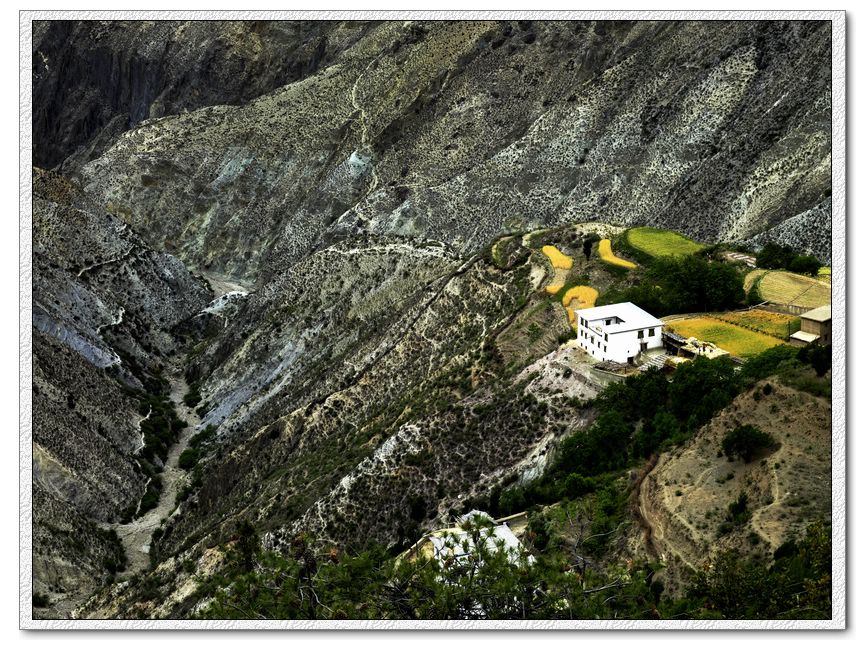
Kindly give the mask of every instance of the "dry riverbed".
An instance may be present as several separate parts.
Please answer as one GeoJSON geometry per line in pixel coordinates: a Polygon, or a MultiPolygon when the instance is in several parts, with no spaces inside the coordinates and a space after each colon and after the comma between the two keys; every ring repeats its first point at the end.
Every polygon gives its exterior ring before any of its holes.
{"type": "Polygon", "coordinates": [[[157,506],[140,517],[126,524],[116,524],[112,526],[122,541],[127,557],[127,567],[121,578],[147,569],[150,563],[149,550],[154,531],[166,521],[175,509],[176,498],[179,491],[183,486],[187,472],[179,467],[179,459],[181,454],[187,447],[191,438],[196,432],[201,422],[195,411],[184,404],[183,397],[188,389],[181,366],[173,366],[169,377],[171,389],[169,398],[174,403],[178,416],[188,424],[181,432],[179,439],[169,450],[164,470],[161,475],[162,489],[157,506]]]}

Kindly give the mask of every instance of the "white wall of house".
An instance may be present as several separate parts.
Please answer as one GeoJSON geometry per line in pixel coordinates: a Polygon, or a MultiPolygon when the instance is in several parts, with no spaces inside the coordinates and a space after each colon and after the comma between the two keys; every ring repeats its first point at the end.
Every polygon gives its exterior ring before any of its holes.
{"type": "Polygon", "coordinates": [[[633,360],[639,353],[663,347],[662,336],[663,323],[629,303],[619,310],[614,309],[619,305],[612,305],[602,308],[576,311],[577,323],[577,344],[595,358],[601,361],[612,361],[620,363],[627,363],[633,360]],[[633,329],[629,329],[629,320],[634,323],[633,329]],[[618,312],[623,315],[624,319],[617,317],[618,312]]]}
{"type": "Polygon", "coordinates": [[[614,361],[620,363],[626,363],[642,351],[654,350],[663,346],[661,331],[662,327],[656,327],[603,335],[596,333],[589,328],[578,333],[578,344],[592,356],[602,361],[614,361]],[[642,332],[642,338],[638,335],[642,332]],[[645,349],[641,345],[645,343],[645,349]]]}

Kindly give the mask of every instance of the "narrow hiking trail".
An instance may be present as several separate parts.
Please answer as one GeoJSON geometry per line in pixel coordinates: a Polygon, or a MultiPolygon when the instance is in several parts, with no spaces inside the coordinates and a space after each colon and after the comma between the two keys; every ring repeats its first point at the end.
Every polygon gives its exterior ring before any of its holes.
{"type": "Polygon", "coordinates": [[[142,516],[126,524],[115,524],[111,526],[117,533],[124,547],[127,557],[127,567],[120,577],[127,577],[133,574],[147,569],[150,564],[149,550],[154,531],[171,515],[175,508],[176,496],[183,485],[187,472],[178,466],[180,456],[199,427],[200,419],[193,409],[184,404],[183,398],[188,388],[181,365],[172,365],[168,377],[170,385],[170,400],[174,403],[177,415],[188,424],[181,432],[178,441],[169,449],[165,466],[161,474],[162,488],[157,506],[142,516]]]}

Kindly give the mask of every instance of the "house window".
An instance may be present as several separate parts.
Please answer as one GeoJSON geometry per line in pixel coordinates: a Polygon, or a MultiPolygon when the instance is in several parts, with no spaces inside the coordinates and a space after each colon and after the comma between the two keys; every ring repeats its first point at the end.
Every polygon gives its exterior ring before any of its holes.
{"type": "Polygon", "coordinates": [[[639,330],[638,333],[638,339],[642,339],[644,334],[643,330],[639,330]]]}
{"type": "Polygon", "coordinates": [[[607,347],[605,344],[604,349],[603,347],[605,354],[607,350],[607,347]]]}
{"type": "Polygon", "coordinates": [[[650,337],[655,335],[655,330],[654,328],[650,328],[648,331],[648,334],[650,337]]]}
{"type": "Polygon", "coordinates": [[[608,341],[608,334],[605,333],[604,336],[604,340],[607,341],[608,341]]]}

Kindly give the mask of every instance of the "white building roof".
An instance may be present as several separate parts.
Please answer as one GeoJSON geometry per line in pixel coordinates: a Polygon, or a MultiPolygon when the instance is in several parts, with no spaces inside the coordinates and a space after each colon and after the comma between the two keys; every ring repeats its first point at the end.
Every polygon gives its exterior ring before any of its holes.
{"type": "Polygon", "coordinates": [[[639,329],[663,326],[663,322],[637,306],[630,302],[625,302],[579,310],[575,314],[578,318],[582,318],[593,324],[597,321],[613,318],[619,318],[622,322],[603,326],[603,332],[614,333],[639,329]]]}
{"type": "Polygon", "coordinates": [[[809,333],[802,331],[798,331],[789,337],[792,340],[797,340],[802,341],[806,343],[810,343],[820,338],[818,334],[809,333]]]}
{"type": "MultiPolygon", "coordinates": [[[[518,539],[510,528],[504,524],[497,524],[487,513],[473,510],[467,514],[461,517],[457,527],[433,532],[427,538],[432,546],[432,555],[441,562],[450,556],[458,561],[462,561],[474,553],[475,545],[471,533],[464,528],[475,522],[483,526],[479,532],[479,540],[489,552],[493,553],[500,548],[504,550],[510,562],[516,563],[519,559],[522,547],[518,539]]],[[[535,559],[529,555],[526,560],[531,564],[535,559]]]]}
{"type": "Polygon", "coordinates": [[[800,318],[808,319],[813,321],[824,322],[831,319],[831,305],[824,305],[801,314],[800,318]]]}

